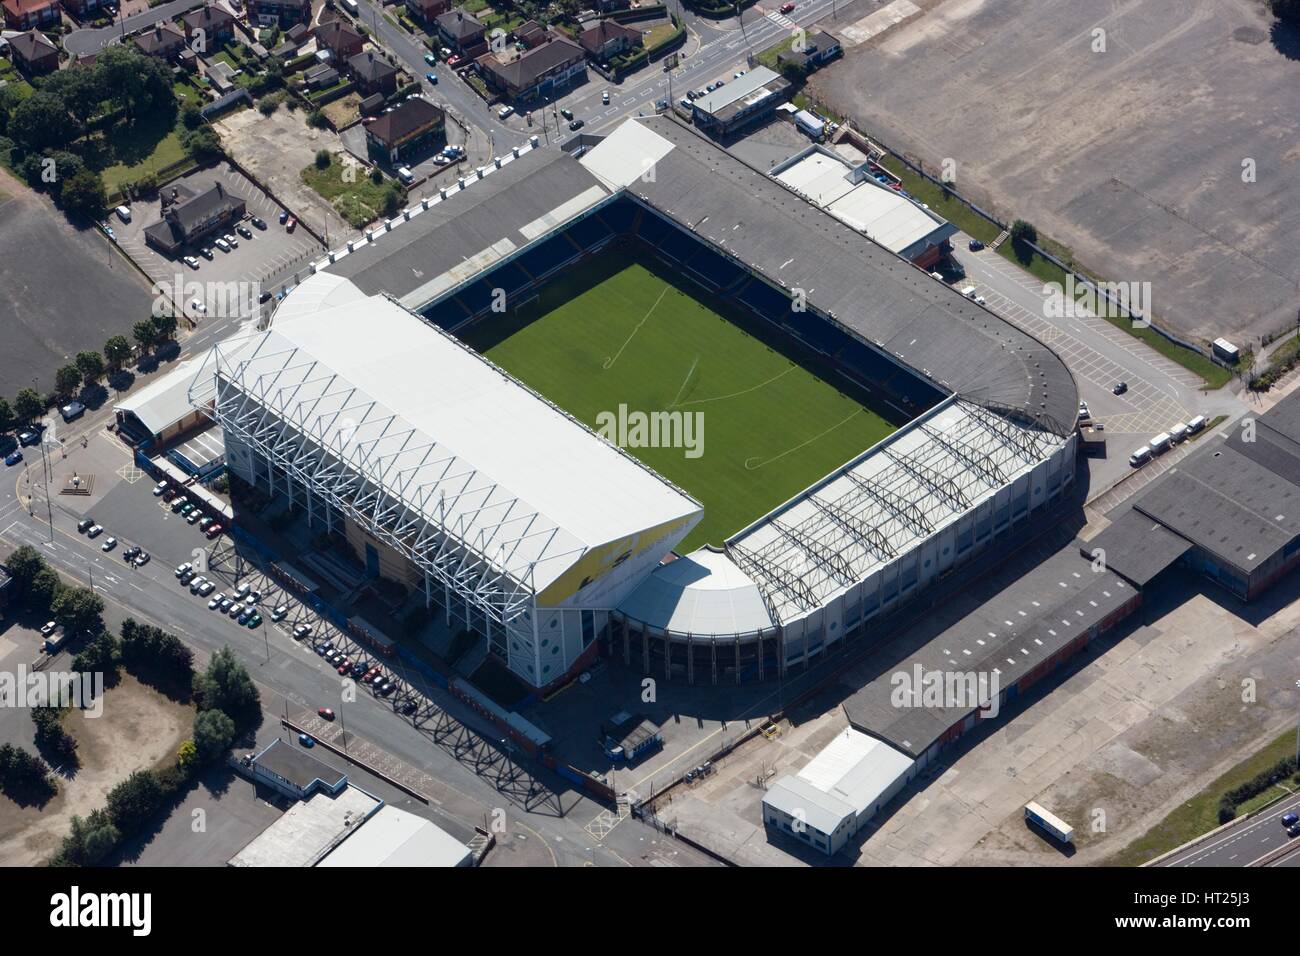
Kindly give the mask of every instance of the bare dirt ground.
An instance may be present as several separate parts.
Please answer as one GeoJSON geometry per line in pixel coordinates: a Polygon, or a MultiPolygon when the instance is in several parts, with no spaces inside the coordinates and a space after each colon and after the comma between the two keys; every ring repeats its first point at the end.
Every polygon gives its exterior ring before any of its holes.
{"type": "MultiPolygon", "coordinates": [[[[922,11],[853,47],[811,80],[816,98],[890,145],[937,171],[945,158],[956,160],[956,189],[1008,219],[1020,216],[1072,250],[1082,264],[1109,280],[1151,282],[1152,312],[1169,327],[1205,339],[1224,334],[1247,345],[1253,337],[1294,324],[1300,300],[1300,262],[1293,245],[1300,228],[1300,117],[1294,97],[1300,78],[1300,36],[1277,31],[1259,0],[944,0],[919,3],[922,11]]],[[[830,26],[843,35],[843,18],[830,26]]]]}
{"type": "Polygon", "coordinates": [[[72,777],[60,777],[58,794],[42,808],[17,806],[6,798],[0,796],[0,866],[38,866],[54,851],[67,832],[71,818],[103,806],[108,792],[132,773],[171,759],[182,741],[189,736],[194,709],[173,702],[126,675],[119,685],[106,691],[102,716],[90,720],[79,710],[66,717],[65,729],[77,740],[80,766],[72,777]]]}
{"type": "Polygon", "coordinates": [[[321,235],[329,234],[332,245],[355,232],[324,199],[301,181],[301,170],[311,165],[319,149],[341,152],[343,148],[338,135],[327,129],[316,129],[307,125],[302,110],[292,112],[283,106],[268,118],[255,109],[244,110],[223,118],[215,124],[225,147],[241,165],[258,179],[300,219],[321,235]]]}

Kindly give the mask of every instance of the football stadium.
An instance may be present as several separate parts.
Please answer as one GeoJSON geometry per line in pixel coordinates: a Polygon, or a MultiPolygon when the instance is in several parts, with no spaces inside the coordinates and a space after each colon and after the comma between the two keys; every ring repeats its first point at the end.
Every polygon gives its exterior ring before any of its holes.
{"type": "Polygon", "coordinates": [[[1051,350],[666,115],[627,120],[606,137],[579,136],[560,150],[520,147],[327,256],[281,303],[268,327],[215,346],[188,392],[223,428],[229,467],[245,481],[300,505],[311,524],[342,538],[370,572],[422,591],[429,606],[486,636],[491,651],[527,684],[545,691],[586,668],[601,646],[647,672],[695,682],[765,680],[859,635],[950,571],[1014,536],[1074,483],[1077,392],[1069,371],[1051,350]]]}

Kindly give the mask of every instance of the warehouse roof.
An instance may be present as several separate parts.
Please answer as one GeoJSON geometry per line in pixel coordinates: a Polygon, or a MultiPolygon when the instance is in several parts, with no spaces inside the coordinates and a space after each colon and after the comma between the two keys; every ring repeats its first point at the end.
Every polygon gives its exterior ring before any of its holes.
{"type": "Polygon", "coordinates": [[[307,315],[278,315],[271,329],[254,337],[235,363],[224,359],[225,344],[217,347],[222,375],[356,468],[428,522],[449,531],[513,579],[540,593],[588,550],[670,522],[685,529],[701,515],[700,506],[687,495],[456,340],[385,297],[372,297],[307,315]]]}
{"type": "Polygon", "coordinates": [[[323,867],[455,867],[468,865],[472,855],[470,849],[428,820],[385,804],[349,839],[345,840],[316,865],[323,867]]]}
{"type": "Polygon", "coordinates": [[[1141,588],[1177,561],[1193,547],[1192,543],[1169,530],[1159,522],[1136,510],[1130,508],[1114,519],[1106,529],[1082,546],[1084,556],[1098,561],[1141,588]]]}
{"type": "Polygon", "coordinates": [[[782,78],[776,72],[765,66],[757,66],[738,78],[732,80],[695,101],[693,106],[702,112],[709,114],[717,114],[726,107],[756,95],[765,96],[767,84],[782,78]]]}
{"type": "Polygon", "coordinates": [[[246,845],[227,865],[238,867],[262,866],[273,867],[313,867],[349,836],[383,805],[381,800],[349,785],[337,794],[318,792],[306,800],[294,803],[282,816],[246,845]]]}
{"type": "Polygon", "coordinates": [[[991,699],[1127,604],[1137,594],[1132,586],[1110,571],[1099,570],[1079,555],[1077,543],[1060,550],[1026,574],[1016,576],[1005,588],[931,638],[926,635],[927,621],[897,638],[870,657],[865,665],[876,676],[843,703],[845,713],[854,728],[884,740],[911,757],[919,757],[949,729],[980,709],[982,700],[991,699]],[[986,682],[973,700],[910,698],[899,704],[899,686],[917,690],[917,675],[983,675],[986,682]]]}

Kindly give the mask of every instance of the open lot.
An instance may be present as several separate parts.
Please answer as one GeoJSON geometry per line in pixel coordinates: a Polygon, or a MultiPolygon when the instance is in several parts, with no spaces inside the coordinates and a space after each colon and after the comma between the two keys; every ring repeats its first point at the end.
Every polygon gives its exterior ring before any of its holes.
{"type": "Polygon", "coordinates": [[[0,169],[0,336],[0,392],[11,401],[17,391],[36,380],[44,391],[52,389],[55,371],[84,349],[101,350],[107,339],[120,333],[130,337],[133,324],[149,316],[151,300],[147,283],[95,230],[75,228],[44,199],[0,169]]]}
{"type": "MultiPolygon", "coordinates": [[[[172,760],[178,746],[190,733],[193,708],[176,703],[125,675],[119,684],[105,691],[102,716],[91,718],[85,712],[74,710],[66,717],[65,728],[77,741],[80,766],[71,774],[59,775],[59,793],[43,807],[20,807],[0,796],[0,864],[8,866],[37,866],[57,848],[73,815],[84,816],[103,805],[109,791],[133,772],[172,760]]],[[[64,654],[55,667],[66,665],[67,658],[64,654]]]]}
{"type": "Polygon", "coordinates": [[[1289,242],[1300,225],[1297,133],[1300,121],[1294,108],[1296,38],[1280,34],[1258,0],[1051,0],[1029,5],[1012,0],[945,0],[857,45],[845,44],[845,57],[815,75],[811,86],[826,105],[935,170],[948,156],[956,160],[956,189],[1007,218],[1021,217],[1070,249],[1081,264],[1109,280],[1151,282],[1151,311],[1163,322],[1191,336],[1251,338],[1295,323],[1300,269],[1289,242]],[[1093,52],[1097,29],[1105,31],[1105,52],[1093,52]],[[1254,182],[1243,176],[1246,161],[1253,161],[1254,182]]]}
{"type": "Polygon", "coordinates": [[[609,253],[581,274],[544,288],[537,304],[503,316],[501,323],[476,330],[470,338],[487,347],[487,357],[594,428],[602,414],[676,412],[682,424],[676,440],[649,448],[628,431],[628,451],[696,497],[706,506],[703,520],[679,547],[684,551],[721,541],[894,430],[892,425],[861,402],[827,383],[759,337],[765,330],[742,328],[697,297],[695,290],[667,274],[661,267],[609,253]],[[686,440],[686,423],[694,423],[695,440],[686,440]]]}

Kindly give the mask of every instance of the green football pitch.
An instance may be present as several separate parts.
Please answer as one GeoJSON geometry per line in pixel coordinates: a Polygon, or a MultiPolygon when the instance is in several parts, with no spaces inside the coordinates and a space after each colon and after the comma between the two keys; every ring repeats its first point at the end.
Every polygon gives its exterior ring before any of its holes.
{"type": "Polygon", "coordinates": [[[491,360],[589,426],[624,444],[627,451],[692,495],[704,506],[704,518],[678,550],[688,551],[706,543],[717,544],[893,431],[895,426],[865,404],[866,396],[849,394],[815,375],[789,347],[779,351],[761,337],[771,332],[735,313],[726,318],[714,309],[730,309],[668,273],[660,263],[609,252],[575,274],[544,287],[538,299],[513,313],[505,313],[471,331],[465,338],[491,360]],[[677,431],[648,429],[638,437],[636,413],[671,412],[677,431]],[[645,447],[646,441],[677,441],[679,447],[645,447]],[[620,405],[625,407],[622,434],[609,426],[619,418],[620,405]]]}

